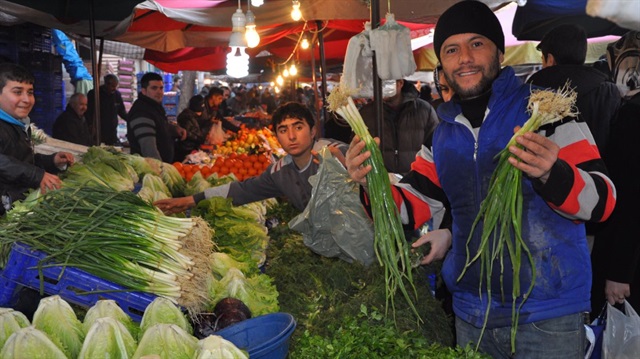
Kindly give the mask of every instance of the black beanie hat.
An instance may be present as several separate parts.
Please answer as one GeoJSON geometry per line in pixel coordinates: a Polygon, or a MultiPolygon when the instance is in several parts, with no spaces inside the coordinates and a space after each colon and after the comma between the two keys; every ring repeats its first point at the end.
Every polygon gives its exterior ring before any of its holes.
{"type": "Polygon", "coordinates": [[[188,108],[193,111],[196,112],[203,112],[204,108],[204,99],[201,95],[197,95],[192,97],[189,101],[189,103],[188,108]]]}
{"type": "Polygon", "coordinates": [[[436,56],[440,61],[440,51],[443,44],[447,38],[453,35],[467,33],[474,33],[482,35],[486,37],[492,41],[503,54],[505,52],[504,37],[502,28],[498,19],[491,9],[485,4],[479,1],[462,1],[455,4],[445,11],[439,18],[436,24],[433,43],[436,56]]]}

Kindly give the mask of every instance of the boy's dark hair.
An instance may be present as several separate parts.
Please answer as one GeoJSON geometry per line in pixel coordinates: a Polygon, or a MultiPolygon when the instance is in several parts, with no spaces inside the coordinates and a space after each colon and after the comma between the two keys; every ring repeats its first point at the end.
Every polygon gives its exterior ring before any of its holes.
{"type": "Polygon", "coordinates": [[[206,97],[207,100],[211,98],[215,95],[219,95],[222,96],[224,95],[224,91],[222,88],[218,87],[211,87],[206,97]]]}
{"type": "Polygon", "coordinates": [[[34,84],[35,80],[33,74],[24,67],[20,65],[12,63],[0,63],[0,91],[5,87],[8,81],[15,81],[21,83],[34,84]]]}
{"type": "Polygon", "coordinates": [[[587,35],[585,29],[575,24],[562,24],[552,29],[545,34],[536,48],[541,51],[545,58],[551,53],[558,65],[584,65],[587,52],[587,35]]]}
{"type": "Polygon", "coordinates": [[[150,72],[148,72],[143,75],[141,79],[141,88],[145,88],[145,89],[149,86],[149,82],[154,81],[163,81],[163,79],[161,75],[156,73],[150,72]]]}
{"type": "Polygon", "coordinates": [[[315,121],[311,112],[306,106],[298,102],[289,102],[278,106],[272,115],[272,123],[274,130],[278,128],[276,127],[283,121],[287,119],[294,118],[301,119],[305,120],[308,124],[310,128],[313,128],[315,124],[315,121]]]}

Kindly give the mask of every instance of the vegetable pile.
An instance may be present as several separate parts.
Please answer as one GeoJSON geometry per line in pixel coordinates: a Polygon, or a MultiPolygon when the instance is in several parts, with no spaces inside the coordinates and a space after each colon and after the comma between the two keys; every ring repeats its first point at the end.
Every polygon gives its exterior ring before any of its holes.
{"type": "Polygon", "coordinates": [[[152,293],[169,298],[196,312],[207,300],[203,293],[212,275],[208,265],[208,254],[212,253],[211,228],[200,218],[179,218],[166,216],[132,192],[124,191],[119,192],[103,187],[66,187],[49,192],[35,199],[27,200],[9,212],[0,229],[0,244],[6,246],[19,241],[48,255],[38,264],[42,266],[52,264],[76,267],[99,277],[133,290],[152,293]]]}
{"type": "MultiPolygon", "coordinates": [[[[515,353],[515,340],[518,324],[519,312],[532,290],[536,279],[535,262],[523,238],[521,226],[523,201],[522,188],[522,171],[511,165],[507,160],[514,155],[509,151],[509,146],[522,146],[516,143],[516,137],[521,136],[527,132],[536,131],[543,125],[576,115],[574,107],[577,95],[567,84],[557,92],[546,90],[534,90],[530,96],[528,106],[531,116],[509,141],[506,147],[497,154],[498,164],[491,177],[488,193],[472,226],[467,242],[467,262],[458,280],[464,276],[467,269],[478,260],[480,261],[480,277],[479,296],[485,289],[489,299],[492,294],[492,281],[494,265],[499,261],[500,269],[500,283],[502,283],[505,257],[512,263],[513,283],[511,296],[512,309],[511,350],[515,353]],[[531,284],[523,295],[520,283],[521,257],[523,253],[527,256],[532,273],[531,284]],[[480,245],[472,257],[469,248],[476,226],[482,222],[480,245]],[[516,304],[520,298],[520,306],[516,304]]],[[[483,326],[478,343],[480,343],[489,317],[491,299],[487,304],[483,326]]],[[[504,289],[500,287],[501,297],[505,298],[504,289]]]]}
{"type": "Polygon", "coordinates": [[[267,252],[268,258],[265,273],[272,277],[279,293],[280,308],[295,317],[298,325],[291,338],[290,347],[290,358],[303,359],[330,358],[368,359],[387,358],[484,358],[470,349],[453,348],[453,323],[429,292],[426,275],[421,267],[413,270],[417,289],[421,300],[415,304],[425,322],[417,323],[415,316],[401,295],[396,302],[396,320],[383,315],[386,299],[386,285],[382,267],[374,265],[367,267],[357,264],[350,264],[336,258],[327,258],[315,254],[304,245],[302,236],[288,228],[287,222],[296,215],[291,206],[281,204],[270,208],[268,218],[276,217],[281,224],[270,229],[271,242],[267,252]]]}
{"type": "Polygon", "coordinates": [[[216,335],[211,335],[199,340],[194,336],[190,325],[185,316],[176,305],[163,298],[158,298],[145,309],[141,326],[139,329],[116,303],[109,301],[99,301],[87,311],[83,322],[78,318],[69,304],[58,296],[53,296],[42,299],[31,324],[21,313],[5,308],[0,308],[0,322],[5,324],[0,332],[0,357],[4,359],[36,358],[59,359],[126,358],[134,359],[149,356],[165,359],[206,359],[211,358],[248,359],[248,354],[238,348],[232,343],[216,335]]]}

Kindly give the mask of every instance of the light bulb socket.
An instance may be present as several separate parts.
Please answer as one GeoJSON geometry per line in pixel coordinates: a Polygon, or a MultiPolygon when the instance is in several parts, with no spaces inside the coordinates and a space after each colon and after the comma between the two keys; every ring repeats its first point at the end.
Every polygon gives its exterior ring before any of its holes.
{"type": "Polygon", "coordinates": [[[246,26],[253,25],[255,25],[255,16],[251,10],[248,10],[245,15],[245,18],[246,26]]]}
{"type": "Polygon", "coordinates": [[[247,41],[245,37],[244,30],[243,32],[233,31],[231,34],[229,44],[230,47],[247,47],[247,41]]]}
{"type": "Polygon", "coordinates": [[[245,15],[239,7],[232,16],[232,31],[239,31],[243,32],[246,25],[246,17],[245,15]]]}

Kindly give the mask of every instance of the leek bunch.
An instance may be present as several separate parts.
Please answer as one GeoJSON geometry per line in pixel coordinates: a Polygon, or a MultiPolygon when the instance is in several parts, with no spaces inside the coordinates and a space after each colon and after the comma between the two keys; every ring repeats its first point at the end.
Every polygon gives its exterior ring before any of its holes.
{"type": "Polygon", "coordinates": [[[479,296],[482,294],[484,279],[488,298],[483,327],[478,342],[479,346],[490,312],[492,290],[491,284],[495,261],[499,261],[500,267],[501,298],[505,297],[503,287],[504,259],[507,255],[512,264],[513,281],[512,292],[512,317],[511,344],[512,352],[515,352],[515,337],[517,330],[520,309],[533,289],[536,278],[535,264],[530,251],[522,237],[522,209],[523,205],[522,184],[522,171],[511,165],[507,160],[514,155],[508,150],[510,146],[523,147],[516,142],[516,137],[521,136],[530,131],[537,131],[541,126],[552,123],[567,117],[573,117],[578,114],[573,110],[577,94],[567,84],[557,92],[546,90],[533,90],[530,96],[528,106],[531,116],[509,141],[506,147],[496,155],[498,164],[491,177],[487,197],[483,200],[478,214],[473,223],[467,242],[467,260],[464,268],[458,279],[459,281],[465,274],[467,269],[478,260],[480,261],[480,275],[479,296]],[[530,265],[532,273],[531,283],[523,295],[520,283],[520,275],[523,253],[525,254],[530,265]],[[471,257],[469,248],[476,226],[483,221],[480,243],[476,253],[471,257]],[[521,303],[517,305],[517,298],[522,298],[521,303]]]}
{"type": "Polygon", "coordinates": [[[374,249],[379,262],[385,268],[386,292],[386,305],[388,310],[389,303],[394,309],[394,298],[397,291],[399,289],[419,320],[421,320],[414,303],[417,298],[417,292],[413,280],[411,262],[408,245],[405,238],[399,212],[393,199],[388,172],[384,166],[381,151],[369,132],[350,95],[352,91],[341,84],[332,91],[328,99],[330,110],[337,113],[346,120],[352,129],[365,143],[366,150],[370,151],[371,156],[365,163],[372,166],[372,170],[366,175],[369,197],[370,197],[374,227],[374,249]],[[412,286],[413,296],[405,286],[404,279],[412,286]]]}
{"type": "Polygon", "coordinates": [[[40,269],[50,266],[69,266],[78,268],[131,290],[152,293],[166,297],[188,308],[197,308],[205,302],[206,283],[211,275],[208,263],[208,256],[212,251],[211,228],[199,218],[179,218],[166,216],[132,192],[125,191],[119,192],[104,187],[64,187],[58,190],[48,192],[40,197],[12,210],[0,227],[0,245],[6,245],[19,241],[47,254],[38,264],[40,269]]]}

